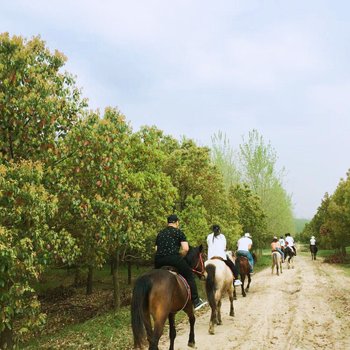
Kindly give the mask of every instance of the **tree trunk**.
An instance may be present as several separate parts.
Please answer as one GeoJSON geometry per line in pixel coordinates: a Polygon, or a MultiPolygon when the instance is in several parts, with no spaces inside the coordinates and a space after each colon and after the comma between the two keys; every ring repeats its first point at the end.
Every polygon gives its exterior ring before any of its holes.
{"type": "Polygon", "coordinates": [[[341,254],[344,256],[346,256],[347,252],[346,254],[346,248],[347,247],[343,246],[341,248],[341,254]]]}
{"type": "Polygon", "coordinates": [[[90,295],[92,294],[93,284],[93,266],[89,265],[88,267],[88,271],[86,287],[86,295],[90,295]]]}
{"type": "Polygon", "coordinates": [[[4,331],[0,332],[0,349],[13,349],[14,347],[13,334],[13,330],[9,328],[5,325],[4,331]]]}
{"type": "Polygon", "coordinates": [[[112,264],[113,268],[113,274],[112,272],[113,282],[113,304],[114,308],[116,311],[120,309],[120,288],[118,276],[119,272],[119,252],[117,249],[116,251],[112,258],[114,263],[112,264]]]}
{"type": "Polygon", "coordinates": [[[81,268],[80,267],[76,267],[75,269],[74,280],[74,287],[76,288],[84,285],[84,280],[82,274],[81,268]]]}
{"type": "Polygon", "coordinates": [[[129,261],[127,262],[128,270],[128,285],[131,285],[132,269],[132,266],[131,261],[129,261]]]}

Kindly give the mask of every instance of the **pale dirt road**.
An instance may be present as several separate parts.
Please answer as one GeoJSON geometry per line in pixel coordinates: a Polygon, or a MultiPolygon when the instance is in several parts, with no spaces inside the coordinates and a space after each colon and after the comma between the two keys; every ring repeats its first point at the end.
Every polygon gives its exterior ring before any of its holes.
{"type": "MultiPolygon", "coordinates": [[[[328,349],[345,350],[350,349],[350,278],[345,276],[343,272],[330,265],[322,263],[321,260],[313,261],[308,257],[299,256],[295,257],[295,269],[287,270],[284,263],[282,276],[271,275],[271,270],[267,269],[253,275],[250,290],[246,298],[241,297],[240,289],[234,302],[235,312],[235,317],[228,316],[229,306],[227,296],[222,305],[223,325],[215,327],[215,335],[209,335],[208,330],[210,314],[209,307],[197,316],[195,328],[196,350],[217,350],[226,349],[253,350],[276,349],[291,350],[328,349]]],[[[189,327],[186,322],[177,325],[177,336],[175,340],[175,350],[188,350],[187,344],[189,327]]],[[[169,349],[168,335],[164,333],[161,339],[160,346],[161,350],[169,349]]]]}

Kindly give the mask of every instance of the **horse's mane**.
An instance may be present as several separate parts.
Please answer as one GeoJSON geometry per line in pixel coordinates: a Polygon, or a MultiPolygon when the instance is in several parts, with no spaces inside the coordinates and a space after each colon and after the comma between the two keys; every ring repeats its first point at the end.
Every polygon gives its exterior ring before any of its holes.
{"type": "Polygon", "coordinates": [[[184,258],[191,267],[193,261],[197,255],[201,252],[203,248],[201,244],[200,246],[197,247],[189,246],[189,250],[185,257],[184,258]]]}

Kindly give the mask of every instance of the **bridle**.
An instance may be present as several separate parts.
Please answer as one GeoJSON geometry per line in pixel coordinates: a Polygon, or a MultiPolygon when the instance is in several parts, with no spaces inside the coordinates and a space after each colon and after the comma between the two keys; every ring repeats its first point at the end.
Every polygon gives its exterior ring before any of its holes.
{"type": "Polygon", "coordinates": [[[198,274],[200,278],[201,277],[204,276],[205,270],[202,254],[200,251],[199,256],[199,258],[195,267],[190,269],[193,271],[191,272],[198,274]],[[199,268],[200,266],[200,270],[199,268]]]}

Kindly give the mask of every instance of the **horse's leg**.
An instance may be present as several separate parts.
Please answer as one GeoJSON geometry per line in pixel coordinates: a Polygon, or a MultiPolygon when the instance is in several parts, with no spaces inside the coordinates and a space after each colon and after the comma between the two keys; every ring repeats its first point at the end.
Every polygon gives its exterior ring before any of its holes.
{"type": "Polygon", "coordinates": [[[219,300],[217,304],[217,323],[218,325],[222,325],[221,312],[221,304],[222,306],[221,298],[221,294],[219,297],[219,300]]]}
{"type": "Polygon", "coordinates": [[[217,304],[216,299],[214,296],[215,301],[214,305],[211,305],[211,315],[210,319],[209,328],[208,330],[209,334],[215,334],[214,328],[217,323],[217,304]]]}
{"type": "Polygon", "coordinates": [[[174,350],[174,341],[176,336],[175,319],[175,315],[174,313],[170,313],[168,317],[169,323],[169,329],[170,345],[169,350],[174,350]]]}
{"type": "Polygon", "coordinates": [[[149,350],[158,350],[158,346],[159,340],[163,332],[164,327],[166,319],[167,319],[167,314],[165,314],[165,312],[160,313],[159,311],[155,316],[154,319],[154,328],[150,343],[149,350]]]}
{"type": "Polygon", "coordinates": [[[229,294],[230,306],[230,314],[228,315],[233,316],[234,316],[234,309],[233,304],[234,296],[233,292],[234,288],[231,287],[229,290],[229,294]]]}
{"type": "Polygon", "coordinates": [[[249,272],[248,275],[248,284],[246,290],[247,293],[249,290],[250,285],[251,281],[251,276],[249,272]]]}
{"type": "Polygon", "coordinates": [[[195,321],[194,310],[191,302],[188,302],[184,310],[188,316],[190,325],[190,330],[188,344],[189,347],[195,347],[195,340],[194,329],[195,321]]]}
{"type": "Polygon", "coordinates": [[[246,293],[244,287],[245,278],[245,274],[242,274],[240,275],[241,277],[242,286],[241,284],[242,295],[244,297],[246,297],[246,293]]]}
{"type": "Polygon", "coordinates": [[[233,299],[236,300],[237,300],[236,290],[236,286],[233,286],[233,299]]]}

